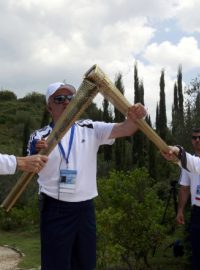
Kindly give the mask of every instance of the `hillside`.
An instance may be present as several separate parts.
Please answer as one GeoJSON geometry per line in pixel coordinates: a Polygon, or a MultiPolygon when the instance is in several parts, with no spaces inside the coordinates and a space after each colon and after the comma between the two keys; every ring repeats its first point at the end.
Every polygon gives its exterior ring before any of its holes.
{"type": "Polygon", "coordinates": [[[2,99],[0,94],[0,149],[1,153],[6,153],[18,155],[22,155],[23,153],[24,129],[28,126],[31,133],[35,129],[40,127],[44,111],[45,105],[44,107],[45,102],[43,94],[32,93],[22,99],[16,99],[8,100],[2,99]]]}

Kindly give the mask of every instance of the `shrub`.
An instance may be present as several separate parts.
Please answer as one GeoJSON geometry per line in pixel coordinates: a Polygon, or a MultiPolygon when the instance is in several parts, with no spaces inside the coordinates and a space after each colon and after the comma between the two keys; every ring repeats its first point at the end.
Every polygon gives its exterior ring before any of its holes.
{"type": "Polygon", "coordinates": [[[164,227],[160,225],[160,219],[163,209],[163,203],[157,196],[152,186],[152,181],[145,169],[138,169],[127,173],[114,171],[109,175],[108,179],[100,179],[98,182],[100,196],[96,199],[97,217],[98,249],[98,263],[99,269],[106,269],[109,267],[116,269],[119,267],[127,267],[125,269],[147,269],[148,265],[148,254],[154,248],[155,243],[159,244],[164,240],[165,234],[164,227]]]}
{"type": "Polygon", "coordinates": [[[11,91],[7,90],[1,90],[0,93],[0,101],[6,101],[17,100],[17,96],[11,91]]]}

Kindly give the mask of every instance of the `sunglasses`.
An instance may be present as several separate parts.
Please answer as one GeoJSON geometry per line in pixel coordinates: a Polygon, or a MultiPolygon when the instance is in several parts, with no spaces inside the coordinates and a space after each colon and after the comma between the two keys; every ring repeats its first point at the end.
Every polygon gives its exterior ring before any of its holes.
{"type": "Polygon", "coordinates": [[[195,140],[199,139],[200,141],[200,136],[192,136],[192,139],[195,140]]]}
{"type": "Polygon", "coordinates": [[[60,96],[55,96],[54,99],[54,103],[58,104],[62,104],[66,101],[65,100],[71,101],[73,97],[73,95],[58,95],[60,96]]]}

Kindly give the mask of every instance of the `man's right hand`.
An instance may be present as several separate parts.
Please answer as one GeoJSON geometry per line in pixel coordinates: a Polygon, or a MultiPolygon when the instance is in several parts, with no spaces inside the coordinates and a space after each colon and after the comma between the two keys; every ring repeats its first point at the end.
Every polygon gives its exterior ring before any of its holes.
{"type": "Polygon", "coordinates": [[[47,156],[36,154],[38,155],[34,155],[23,157],[16,157],[17,165],[17,169],[23,171],[27,172],[31,172],[38,173],[45,165],[48,160],[48,158],[47,156]]]}
{"type": "Polygon", "coordinates": [[[178,224],[185,224],[185,222],[184,215],[182,211],[178,211],[176,218],[177,225],[178,224]]]}
{"type": "Polygon", "coordinates": [[[162,155],[166,160],[171,161],[177,163],[179,161],[177,157],[179,153],[180,149],[176,146],[168,146],[168,151],[164,151],[166,152],[162,151],[161,153],[162,155]]]}
{"type": "Polygon", "coordinates": [[[48,145],[45,139],[43,137],[42,139],[37,141],[35,145],[35,148],[38,153],[41,149],[44,149],[48,147],[48,145]]]}

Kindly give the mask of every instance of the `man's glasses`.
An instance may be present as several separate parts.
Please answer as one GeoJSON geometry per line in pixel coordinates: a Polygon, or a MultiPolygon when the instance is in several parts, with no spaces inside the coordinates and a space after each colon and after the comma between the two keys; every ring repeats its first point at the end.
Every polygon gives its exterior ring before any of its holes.
{"type": "Polygon", "coordinates": [[[73,97],[73,95],[58,95],[60,96],[55,96],[54,99],[54,103],[58,104],[62,104],[66,101],[65,100],[71,101],[73,97]]]}
{"type": "Polygon", "coordinates": [[[195,140],[199,139],[200,141],[200,136],[192,136],[192,139],[195,140]]]}

